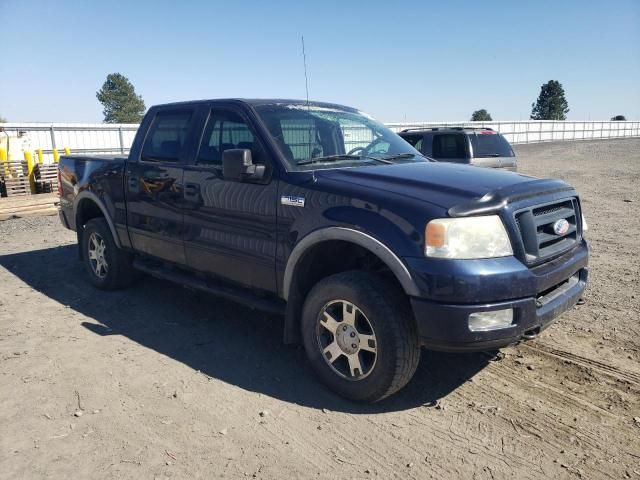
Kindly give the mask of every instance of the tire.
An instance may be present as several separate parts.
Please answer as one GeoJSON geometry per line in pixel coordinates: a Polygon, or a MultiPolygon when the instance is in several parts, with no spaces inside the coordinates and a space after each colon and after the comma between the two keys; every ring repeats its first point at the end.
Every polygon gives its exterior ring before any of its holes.
{"type": "Polygon", "coordinates": [[[85,268],[93,285],[101,290],[113,290],[128,286],[135,277],[132,265],[132,255],[118,248],[115,243],[109,226],[104,218],[93,218],[86,223],[82,236],[82,254],[85,268]]]}
{"type": "Polygon", "coordinates": [[[403,388],[413,377],[420,359],[420,347],[416,324],[403,292],[399,291],[394,285],[368,272],[350,271],[333,275],[322,280],[312,288],[304,303],[301,328],[305,350],[316,373],[329,388],[338,394],[351,400],[361,402],[377,402],[403,388]]]}

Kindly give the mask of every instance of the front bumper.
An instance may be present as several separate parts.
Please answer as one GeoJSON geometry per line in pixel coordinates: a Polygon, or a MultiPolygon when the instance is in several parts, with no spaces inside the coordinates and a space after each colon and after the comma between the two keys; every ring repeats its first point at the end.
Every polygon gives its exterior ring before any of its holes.
{"type": "Polygon", "coordinates": [[[417,276],[423,281],[422,286],[428,289],[423,297],[411,297],[411,303],[423,345],[434,350],[455,351],[475,351],[496,349],[534,337],[548,326],[561,314],[575,305],[584,292],[588,277],[588,247],[583,240],[577,247],[545,265],[530,270],[515,259],[472,261],[466,264],[458,262],[450,265],[452,271],[445,277],[443,271],[435,272],[430,276],[424,270],[417,276]],[[470,313],[499,309],[513,308],[514,320],[510,327],[489,331],[470,331],[468,324],[470,313]],[[457,297],[461,301],[452,301],[457,297]]]}

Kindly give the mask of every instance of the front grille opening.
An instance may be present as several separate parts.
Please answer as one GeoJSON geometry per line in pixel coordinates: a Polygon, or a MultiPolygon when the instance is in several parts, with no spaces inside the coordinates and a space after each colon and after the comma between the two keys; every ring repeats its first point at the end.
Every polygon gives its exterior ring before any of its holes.
{"type": "Polygon", "coordinates": [[[537,235],[539,242],[541,248],[558,242],[564,239],[573,239],[575,240],[577,232],[577,225],[575,215],[570,216],[565,219],[568,223],[568,230],[562,234],[557,234],[554,230],[554,222],[537,226],[537,235]]]}
{"type": "Polygon", "coordinates": [[[539,300],[545,297],[551,293],[564,286],[570,283],[571,277],[542,291],[537,294],[536,299],[537,300],[539,300]]]}
{"type": "Polygon", "coordinates": [[[572,288],[579,282],[579,272],[577,272],[569,278],[537,294],[536,299],[536,306],[540,308],[572,288]]]}
{"type": "Polygon", "coordinates": [[[546,207],[539,209],[535,209],[534,211],[534,215],[537,216],[545,215],[557,212],[563,207],[557,206],[553,206],[551,207],[546,207]]]}
{"type": "Polygon", "coordinates": [[[576,199],[570,199],[548,205],[536,206],[517,213],[515,217],[516,225],[520,234],[528,263],[537,263],[570,249],[580,239],[579,207],[576,199]]]}

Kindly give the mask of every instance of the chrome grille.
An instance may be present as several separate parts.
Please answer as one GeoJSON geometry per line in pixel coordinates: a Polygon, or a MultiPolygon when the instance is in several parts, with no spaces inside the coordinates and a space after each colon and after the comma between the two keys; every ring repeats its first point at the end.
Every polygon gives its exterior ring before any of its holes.
{"type": "Polygon", "coordinates": [[[580,240],[582,227],[579,206],[577,199],[573,198],[550,204],[535,206],[517,212],[515,216],[516,224],[521,236],[527,263],[538,263],[562,253],[568,250],[580,240]],[[563,219],[568,222],[568,230],[560,235],[554,231],[554,225],[563,219]]]}

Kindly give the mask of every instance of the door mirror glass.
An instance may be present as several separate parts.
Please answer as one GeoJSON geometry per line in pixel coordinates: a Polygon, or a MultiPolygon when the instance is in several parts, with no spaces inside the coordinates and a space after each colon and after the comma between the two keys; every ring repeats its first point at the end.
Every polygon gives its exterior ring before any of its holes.
{"type": "Polygon", "coordinates": [[[240,181],[251,180],[259,180],[263,178],[265,173],[265,166],[253,164],[251,150],[247,149],[230,149],[224,150],[222,158],[223,168],[223,175],[225,179],[240,181]]]}

